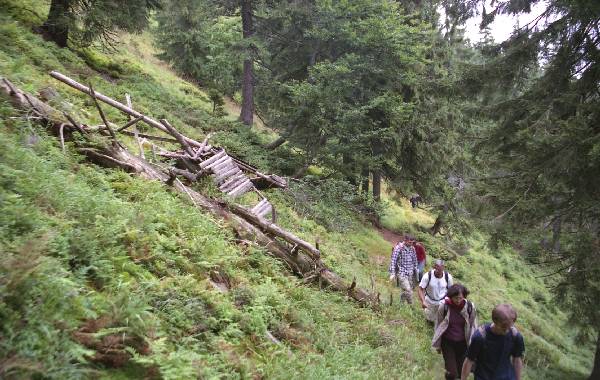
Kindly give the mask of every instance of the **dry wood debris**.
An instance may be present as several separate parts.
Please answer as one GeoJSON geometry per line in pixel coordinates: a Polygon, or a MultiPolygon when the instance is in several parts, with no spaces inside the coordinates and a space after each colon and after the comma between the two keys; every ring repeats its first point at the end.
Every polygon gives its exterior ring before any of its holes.
{"type": "MultiPolygon", "coordinates": [[[[254,178],[249,178],[246,173],[252,173],[262,181],[267,181],[270,186],[285,187],[285,181],[279,177],[262,174],[250,165],[228,154],[222,149],[210,147],[207,139],[201,143],[182,135],[167,123],[157,121],[97,92],[93,94],[98,100],[115,107],[133,118],[128,123],[141,121],[171,135],[183,147],[183,152],[169,152],[170,156],[178,159],[178,163],[183,164],[184,168],[164,168],[153,165],[141,157],[133,154],[116,141],[117,137],[104,128],[93,128],[80,124],[70,115],[59,112],[33,96],[20,90],[4,78],[0,78],[0,93],[9,97],[15,107],[26,110],[63,141],[73,141],[75,148],[93,162],[102,166],[119,168],[146,178],[161,181],[176,191],[186,194],[195,206],[227,222],[241,240],[255,244],[283,262],[293,272],[309,282],[318,282],[320,286],[342,292],[362,305],[379,308],[379,296],[356,286],[356,282],[349,283],[330,270],[320,259],[320,251],[312,245],[264,218],[273,208],[264,197],[251,209],[230,202],[210,199],[182,183],[176,176],[183,176],[187,181],[209,173],[219,185],[221,189],[233,198],[249,191],[259,191],[254,184],[254,178]],[[106,132],[112,139],[112,144],[99,146],[97,141],[91,142],[89,136],[94,131],[106,132]],[[83,138],[78,140],[73,139],[73,133],[80,133],[83,138]]],[[[56,72],[51,72],[52,76],[91,96],[88,88],[56,72]]]]}

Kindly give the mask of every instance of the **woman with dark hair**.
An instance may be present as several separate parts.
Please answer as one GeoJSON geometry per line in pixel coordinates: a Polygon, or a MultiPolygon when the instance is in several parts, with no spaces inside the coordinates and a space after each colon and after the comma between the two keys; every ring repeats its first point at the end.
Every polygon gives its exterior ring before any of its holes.
{"type": "Polygon", "coordinates": [[[473,303],[467,300],[469,293],[468,289],[464,286],[460,284],[454,284],[448,290],[446,297],[440,304],[437,314],[437,320],[436,327],[432,341],[432,346],[442,353],[445,365],[445,378],[449,380],[460,378],[463,363],[470,338],[477,328],[477,315],[475,307],[473,303]]]}

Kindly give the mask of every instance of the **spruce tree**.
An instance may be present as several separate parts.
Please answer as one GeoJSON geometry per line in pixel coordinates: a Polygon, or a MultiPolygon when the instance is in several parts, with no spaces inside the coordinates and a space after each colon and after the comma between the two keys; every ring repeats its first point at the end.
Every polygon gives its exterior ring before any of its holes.
{"type": "MultiPolygon", "coordinates": [[[[510,39],[495,47],[488,47],[485,51],[488,57],[484,64],[472,66],[464,82],[468,92],[479,91],[484,95],[485,115],[492,116],[496,125],[487,133],[488,143],[481,146],[480,157],[487,160],[488,179],[482,182],[481,195],[497,208],[494,225],[501,221],[512,226],[521,237],[530,241],[532,259],[556,274],[552,279],[558,298],[570,313],[574,325],[581,327],[582,336],[595,335],[597,352],[590,380],[600,377],[600,309],[596,306],[600,294],[600,32],[600,3],[582,0],[548,1],[545,12],[532,22],[517,29],[510,39]]],[[[499,14],[518,14],[529,11],[537,1],[499,1],[494,9],[484,15],[484,26],[499,14]]]]}
{"type": "Polygon", "coordinates": [[[147,26],[150,11],[159,7],[161,0],[133,0],[129,1],[103,0],[86,1],[82,0],[52,0],[47,19],[42,26],[42,30],[47,37],[61,47],[66,47],[69,41],[78,46],[87,46],[97,41],[106,46],[113,47],[117,40],[115,34],[118,29],[130,32],[138,32],[147,26]]]}

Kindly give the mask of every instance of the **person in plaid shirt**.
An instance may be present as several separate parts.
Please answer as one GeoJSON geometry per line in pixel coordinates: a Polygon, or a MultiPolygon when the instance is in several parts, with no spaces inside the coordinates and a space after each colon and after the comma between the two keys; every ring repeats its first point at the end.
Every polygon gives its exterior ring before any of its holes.
{"type": "Polygon", "coordinates": [[[415,242],[415,238],[409,235],[405,235],[404,240],[397,243],[393,250],[389,268],[390,278],[391,281],[396,280],[398,285],[401,289],[401,299],[405,299],[410,304],[412,304],[413,294],[412,290],[413,288],[412,284],[414,276],[417,271],[417,260],[414,246],[415,242]]]}

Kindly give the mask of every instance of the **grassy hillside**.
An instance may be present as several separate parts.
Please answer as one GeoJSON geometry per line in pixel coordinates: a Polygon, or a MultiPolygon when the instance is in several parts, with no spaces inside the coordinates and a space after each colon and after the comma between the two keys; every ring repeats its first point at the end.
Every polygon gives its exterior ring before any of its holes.
{"type": "MultiPolygon", "coordinates": [[[[271,190],[266,193],[279,212],[279,224],[309,241],[319,240],[325,263],[347,279],[356,278],[359,286],[379,290],[385,303],[380,312],[364,309],[339,294],[319,289],[318,284],[306,285],[257,246],[237,240],[222,222],[193,208],[187,200],[165,190],[161,185],[84,163],[68,143],[64,155],[59,144],[30,119],[0,101],[0,251],[0,377],[69,379],[84,378],[117,379],[150,378],[240,378],[441,379],[442,357],[430,350],[431,328],[424,322],[418,306],[397,305],[397,292],[386,280],[391,245],[357,215],[361,206],[353,203],[353,194],[342,182],[311,180],[293,182],[289,191],[271,190]],[[215,286],[215,278],[226,278],[231,287],[226,292],[215,286]],[[394,294],[394,303],[389,305],[389,294],[394,294]]],[[[123,45],[117,53],[60,49],[32,32],[47,8],[34,1],[21,2],[0,0],[0,74],[31,94],[52,85],[61,94],[50,102],[90,125],[101,123],[89,99],[49,78],[47,71],[57,70],[118,100],[131,93],[135,108],[156,118],[165,117],[175,126],[195,138],[215,131],[214,140],[266,171],[286,173],[295,153],[283,147],[271,153],[261,149],[260,144],[273,138],[263,129],[250,130],[236,123],[235,116],[213,117],[211,104],[202,90],[181,79],[155,58],[149,34],[123,37],[123,45]]],[[[476,233],[450,241],[421,234],[431,256],[447,258],[451,273],[471,289],[482,320],[488,320],[494,303],[512,301],[520,313],[518,326],[526,338],[526,379],[582,379],[591,368],[592,348],[576,341],[576,333],[566,322],[565,314],[555,306],[537,268],[527,265],[509,246],[491,252],[484,237],[476,233]]],[[[431,225],[433,217],[389,198],[384,205],[383,223],[391,229],[418,231],[417,225],[431,225]]],[[[123,122],[125,117],[105,106],[109,120],[123,122]]],[[[208,180],[198,189],[218,197],[208,180]]]]}

